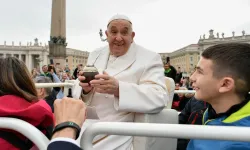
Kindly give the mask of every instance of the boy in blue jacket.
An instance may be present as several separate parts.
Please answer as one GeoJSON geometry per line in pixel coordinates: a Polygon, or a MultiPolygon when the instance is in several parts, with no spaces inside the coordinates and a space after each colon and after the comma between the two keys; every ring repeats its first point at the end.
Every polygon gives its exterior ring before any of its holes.
{"type": "MultiPolygon", "coordinates": [[[[203,125],[230,126],[245,126],[250,127],[250,105],[248,93],[250,90],[250,44],[242,43],[227,43],[223,44],[220,44],[210,47],[204,51],[194,73],[192,74],[191,79],[193,83],[194,90],[196,90],[195,97],[197,99],[201,99],[211,104],[208,108],[204,113],[203,120],[203,125]]],[[[250,149],[250,142],[225,141],[221,140],[190,140],[188,145],[187,150],[243,150],[250,149]]]]}

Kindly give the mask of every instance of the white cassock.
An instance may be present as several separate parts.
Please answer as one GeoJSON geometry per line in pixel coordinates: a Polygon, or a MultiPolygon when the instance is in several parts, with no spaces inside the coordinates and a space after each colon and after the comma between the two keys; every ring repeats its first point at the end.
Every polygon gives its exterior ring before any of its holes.
{"type": "MultiPolygon", "coordinates": [[[[119,98],[114,97],[113,95],[97,93],[93,91],[84,96],[84,101],[91,107],[95,108],[97,116],[99,117],[99,121],[112,122],[133,122],[135,112],[142,113],[155,113],[159,112],[164,108],[168,98],[166,91],[166,89],[163,65],[160,55],[154,52],[148,50],[134,43],[132,43],[127,53],[122,56],[116,58],[110,55],[109,47],[107,46],[99,49],[91,53],[89,56],[87,64],[94,64],[99,71],[106,71],[111,76],[115,77],[119,82],[119,98]]],[[[106,136],[101,140],[95,141],[95,149],[102,150],[128,150],[132,149],[132,145],[133,137],[129,136],[123,136],[109,135],[111,136],[106,136]]],[[[81,95],[82,89],[79,85],[79,80],[76,80],[76,83],[73,89],[73,97],[78,99],[81,95]]],[[[88,126],[91,121],[87,120],[84,124],[84,126],[88,126]]]]}

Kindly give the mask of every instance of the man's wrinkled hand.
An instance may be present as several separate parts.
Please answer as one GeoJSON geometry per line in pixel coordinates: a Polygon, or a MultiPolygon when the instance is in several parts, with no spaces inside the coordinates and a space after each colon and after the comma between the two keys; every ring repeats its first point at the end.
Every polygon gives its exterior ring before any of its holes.
{"type": "Polygon", "coordinates": [[[90,83],[92,87],[94,87],[96,92],[101,93],[111,94],[117,97],[119,97],[119,81],[113,77],[108,75],[105,71],[103,74],[99,74],[95,76],[95,80],[92,80],[90,83]]]}
{"type": "Polygon", "coordinates": [[[82,77],[82,72],[78,77],[78,78],[80,82],[79,84],[82,88],[84,92],[85,93],[89,93],[92,89],[93,88],[90,84],[81,82],[82,81],[84,81],[86,79],[83,75],[82,77]]]}

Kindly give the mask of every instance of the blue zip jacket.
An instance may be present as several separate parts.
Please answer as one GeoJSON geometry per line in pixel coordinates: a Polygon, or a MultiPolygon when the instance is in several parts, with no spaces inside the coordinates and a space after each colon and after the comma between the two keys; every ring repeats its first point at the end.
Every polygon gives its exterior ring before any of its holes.
{"type": "MultiPolygon", "coordinates": [[[[203,118],[203,124],[206,125],[225,126],[237,126],[250,127],[250,102],[247,102],[244,106],[237,111],[228,116],[225,115],[211,120],[208,119],[208,108],[205,112],[203,118]]],[[[196,139],[194,140],[190,140],[189,144],[188,145],[187,150],[250,150],[250,142],[241,142],[233,141],[213,140],[200,140],[196,139]]]]}

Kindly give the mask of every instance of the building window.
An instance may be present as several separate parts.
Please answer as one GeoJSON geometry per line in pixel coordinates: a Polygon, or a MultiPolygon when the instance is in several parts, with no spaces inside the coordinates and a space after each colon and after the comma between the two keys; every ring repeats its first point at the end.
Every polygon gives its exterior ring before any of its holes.
{"type": "Polygon", "coordinates": [[[68,63],[68,59],[66,59],[66,63],[68,63]]]}
{"type": "Polygon", "coordinates": [[[191,55],[190,60],[191,61],[193,61],[193,57],[191,55]]]}
{"type": "Polygon", "coordinates": [[[21,59],[24,63],[26,60],[26,56],[25,55],[21,55],[21,59]]]}
{"type": "Polygon", "coordinates": [[[190,70],[191,72],[193,68],[194,70],[194,65],[192,64],[191,65],[190,70]]]}
{"type": "Polygon", "coordinates": [[[19,55],[18,54],[14,54],[14,57],[19,58],[19,55]]]}

